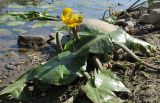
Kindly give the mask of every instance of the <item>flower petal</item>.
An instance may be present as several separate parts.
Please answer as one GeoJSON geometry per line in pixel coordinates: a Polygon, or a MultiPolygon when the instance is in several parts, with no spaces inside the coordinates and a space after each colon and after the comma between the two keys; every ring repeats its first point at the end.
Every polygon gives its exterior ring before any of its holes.
{"type": "Polygon", "coordinates": [[[68,26],[72,28],[77,26],[80,25],[81,21],[82,23],[83,18],[84,17],[80,14],[73,13],[72,9],[70,8],[65,8],[63,11],[62,15],[61,16],[62,22],[66,24],[68,26]]]}

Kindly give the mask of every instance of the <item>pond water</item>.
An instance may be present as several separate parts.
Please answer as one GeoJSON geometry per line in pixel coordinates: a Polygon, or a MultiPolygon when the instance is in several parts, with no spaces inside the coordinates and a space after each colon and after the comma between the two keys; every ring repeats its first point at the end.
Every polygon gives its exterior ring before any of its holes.
{"type": "Polygon", "coordinates": [[[41,12],[47,11],[53,15],[57,16],[61,16],[60,15],[64,7],[71,7],[83,13],[86,19],[87,18],[94,18],[101,19],[104,11],[109,7],[113,7],[118,10],[125,9],[135,2],[137,0],[0,0],[0,15],[1,13],[0,20],[0,55],[13,50],[14,52],[17,48],[17,38],[19,34],[32,35],[44,35],[46,38],[53,31],[56,25],[56,22],[46,21],[18,21],[7,15],[6,14],[6,13],[11,12],[22,12],[29,11],[33,10],[41,12]]]}

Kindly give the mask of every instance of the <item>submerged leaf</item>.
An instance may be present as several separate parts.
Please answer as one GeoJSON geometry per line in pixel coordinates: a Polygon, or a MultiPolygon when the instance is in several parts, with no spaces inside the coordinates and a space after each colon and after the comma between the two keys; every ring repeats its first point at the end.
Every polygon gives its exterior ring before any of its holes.
{"type": "Polygon", "coordinates": [[[6,29],[0,29],[0,35],[3,36],[1,35],[5,36],[12,35],[12,32],[6,29]]]}
{"type": "Polygon", "coordinates": [[[16,20],[16,18],[15,17],[8,14],[4,14],[6,15],[0,16],[0,24],[2,24],[6,26],[15,26],[24,25],[25,23],[26,22],[16,20]]]}
{"type": "Polygon", "coordinates": [[[49,26],[53,26],[54,24],[54,22],[48,21],[36,21],[38,22],[34,22],[32,25],[32,28],[45,27],[49,26]]]}
{"type": "Polygon", "coordinates": [[[15,26],[24,25],[25,23],[26,22],[18,21],[12,21],[5,23],[7,26],[15,26]]]}
{"type": "Polygon", "coordinates": [[[14,9],[16,8],[19,9],[17,8],[21,9],[26,7],[18,4],[11,4],[7,6],[8,8],[12,9],[13,8],[14,9]]]}
{"type": "Polygon", "coordinates": [[[7,23],[5,22],[11,21],[15,21],[16,20],[15,17],[14,17],[10,15],[6,14],[1,16],[0,17],[0,24],[7,23]]]}
{"type": "Polygon", "coordinates": [[[124,86],[124,85],[116,75],[109,70],[102,70],[104,71],[99,71],[97,74],[95,71],[94,76],[95,77],[91,79],[85,84],[87,85],[82,86],[82,90],[86,93],[87,97],[95,103],[120,103],[123,101],[115,95],[114,91],[119,92],[129,92],[130,94],[130,90],[124,86]]]}
{"type": "Polygon", "coordinates": [[[9,14],[16,17],[16,19],[21,20],[48,20],[59,21],[59,18],[54,16],[47,12],[43,12],[33,11],[30,11],[26,12],[21,12],[17,13],[13,12],[9,12],[9,14]]]}

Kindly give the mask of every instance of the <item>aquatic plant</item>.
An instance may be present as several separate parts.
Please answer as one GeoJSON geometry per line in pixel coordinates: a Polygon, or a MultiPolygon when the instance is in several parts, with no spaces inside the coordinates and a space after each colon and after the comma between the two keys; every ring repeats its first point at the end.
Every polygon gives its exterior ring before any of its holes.
{"type": "MultiPolygon", "coordinates": [[[[97,56],[106,54],[108,55],[114,52],[117,48],[121,48],[128,52],[138,62],[152,68],[153,67],[144,62],[135,55],[130,49],[137,49],[143,53],[150,54],[155,52],[155,47],[148,43],[141,40],[135,38],[131,36],[121,29],[117,29],[116,31],[110,32],[106,32],[94,26],[92,26],[85,24],[87,25],[83,25],[83,29],[79,31],[77,29],[76,34],[73,30],[73,35],[80,35],[76,41],[71,38],[65,45],[64,47],[62,46],[64,50],[59,53],[54,57],[44,64],[34,68],[28,71],[22,75],[12,84],[3,89],[0,93],[0,95],[4,95],[9,94],[13,95],[16,99],[21,100],[27,100],[33,96],[27,94],[31,93],[30,92],[28,83],[38,81],[43,88],[44,92],[48,87],[48,85],[60,86],[69,85],[79,78],[84,79],[83,83],[81,84],[79,89],[85,93],[88,98],[93,102],[98,103],[119,103],[123,101],[114,92],[126,92],[130,93],[130,91],[113,72],[109,68],[107,69],[100,64],[101,59],[97,56]],[[89,62],[93,64],[97,64],[96,66],[88,68],[89,62]],[[87,59],[95,57],[97,58],[92,61],[87,61],[87,59]]],[[[72,9],[70,8],[65,8],[62,14],[62,21],[71,29],[75,28],[75,27],[79,26],[83,19],[82,15],[73,14],[72,9]]],[[[58,37],[58,33],[56,33],[56,39],[58,37]]],[[[57,39],[57,43],[62,41],[57,39]]],[[[61,92],[66,92],[62,90],[61,92]]]]}

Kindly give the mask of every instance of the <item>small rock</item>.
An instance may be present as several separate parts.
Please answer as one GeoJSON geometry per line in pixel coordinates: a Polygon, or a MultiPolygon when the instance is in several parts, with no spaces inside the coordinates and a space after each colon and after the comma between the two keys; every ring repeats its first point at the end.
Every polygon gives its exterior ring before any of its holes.
{"type": "Polygon", "coordinates": [[[131,20],[130,20],[126,22],[127,25],[131,27],[134,27],[135,25],[133,21],[131,20]]]}
{"type": "Polygon", "coordinates": [[[154,9],[150,12],[149,16],[150,22],[155,23],[159,22],[160,24],[160,8],[158,9],[154,9]]]}
{"type": "Polygon", "coordinates": [[[149,8],[151,9],[155,9],[160,8],[160,1],[158,1],[154,0],[152,6],[151,4],[149,8]]]}
{"type": "Polygon", "coordinates": [[[4,67],[9,70],[12,70],[16,69],[16,66],[15,66],[11,64],[8,64],[4,67]]]}
{"type": "Polygon", "coordinates": [[[16,58],[18,56],[17,53],[16,53],[13,51],[10,52],[3,55],[3,58],[16,58]]]}
{"type": "Polygon", "coordinates": [[[142,14],[139,18],[139,21],[145,23],[150,23],[149,18],[149,14],[147,12],[146,14],[142,14]]]}
{"type": "Polygon", "coordinates": [[[7,79],[9,77],[6,75],[1,77],[4,79],[7,79]]]}
{"type": "Polygon", "coordinates": [[[2,83],[2,80],[0,80],[0,83],[2,83]]]}
{"type": "Polygon", "coordinates": [[[156,27],[158,27],[156,28],[160,27],[160,8],[158,9],[153,9],[148,15],[147,13],[140,16],[139,21],[144,22],[142,23],[152,24],[156,27]]]}
{"type": "Polygon", "coordinates": [[[45,44],[45,37],[43,36],[37,35],[39,36],[35,35],[37,36],[31,35],[19,35],[18,38],[18,45],[20,46],[32,48],[39,47],[45,44]]]}
{"type": "Polygon", "coordinates": [[[106,32],[109,32],[116,31],[118,28],[119,27],[112,24],[110,24],[101,20],[95,19],[86,19],[81,23],[80,28],[80,30],[83,29],[84,26],[87,25],[92,26],[96,28],[100,29],[106,32]]]}
{"type": "Polygon", "coordinates": [[[43,65],[48,62],[43,62],[41,63],[39,64],[41,65],[43,65]]]}

